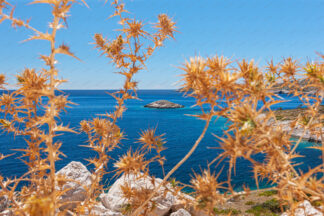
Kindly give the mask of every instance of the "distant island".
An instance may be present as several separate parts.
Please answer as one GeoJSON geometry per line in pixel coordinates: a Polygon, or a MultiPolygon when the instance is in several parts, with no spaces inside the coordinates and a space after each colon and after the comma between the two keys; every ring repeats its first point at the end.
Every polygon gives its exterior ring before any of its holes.
{"type": "Polygon", "coordinates": [[[184,108],[183,107],[185,106],[178,104],[165,100],[159,100],[154,102],[153,102],[146,105],[144,107],[150,108],[165,109],[184,108]]]}

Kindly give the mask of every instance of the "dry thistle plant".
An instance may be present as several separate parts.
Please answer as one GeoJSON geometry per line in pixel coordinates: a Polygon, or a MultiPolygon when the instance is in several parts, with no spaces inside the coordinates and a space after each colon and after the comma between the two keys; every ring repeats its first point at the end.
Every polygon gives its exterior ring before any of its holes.
{"type": "MultiPolygon", "coordinates": [[[[58,72],[55,65],[57,61],[55,58],[57,54],[62,54],[71,56],[76,58],[67,45],[63,44],[57,46],[56,39],[57,31],[61,28],[65,26],[70,8],[77,1],[73,0],[36,0],[31,2],[32,4],[41,3],[47,4],[52,8],[51,12],[53,19],[49,26],[51,31],[42,32],[32,27],[29,22],[14,17],[14,7],[9,11],[11,6],[7,1],[0,0],[0,21],[2,22],[6,20],[10,21],[13,28],[20,27],[24,27],[32,31],[35,34],[26,40],[45,40],[49,42],[50,48],[49,54],[40,56],[46,66],[39,71],[32,69],[26,68],[21,74],[17,75],[17,90],[7,92],[2,94],[0,102],[4,117],[1,121],[1,126],[4,131],[10,132],[17,136],[23,136],[28,146],[26,149],[17,149],[23,153],[21,157],[27,165],[29,169],[27,173],[16,179],[5,179],[1,178],[1,192],[7,195],[12,204],[10,211],[16,215],[55,215],[58,208],[64,204],[59,199],[64,192],[59,187],[57,183],[59,179],[55,176],[55,163],[63,154],[60,150],[62,143],[58,141],[54,142],[54,137],[59,136],[58,132],[74,132],[73,130],[59,123],[59,115],[70,103],[66,96],[55,94],[63,80],[57,78],[58,72]],[[22,182],[27,182],[20,191],[16,191],[17,186],[22,182]]],[[[4,81],[4,76],[1,74],[1,80],[4,81]]]]}
{"type": "MultiPolygon", "coordinates": [[[[58,117],[60,112],[65,110],[71,102],[63,95],[58,96],[54,93],[60,89],[56,88],[64,81],[57,78],[58,71],[55,67],[55,55],[60,53],[79,59],[70,51],[68,46],[64,44],[56,46],[56,31],[65,26],[68,13],[75,0],[36,0],[31,3],[49,4],[52,8],[53,20],[50,24],[51,32],[41,32],[31,26],[28,21],[24,21],[13,17],[14,9],[8,11],[11,6],[7,1],[1,0],[0,5],[0,21],[10,20],[13,27],[24,27],[34,32],[34,36],[26,40],[46,40],[50,42],[50,54],[40,56],[47,67],[38,72],[33,69],[26,68],[21,74],[17,75],[18,89],[12,92],[8,91],[1,96],[1,111],[6,115],[1,121],[2,129],[15,135],[23,136],[28,145],[28,149],[18,149],[23,152],[22,157],[29,168],[28,172],[18,179],[12,179],[4,180],[1,176],[1,194],[7,195],[13,205],[9,210],[18,215],[55,215],[59,207],[67,204],[60,201],[60,196],[66,192],[61,187],[65,181],[64,176],[55,176],[55,163],[63,153],[58,150],[63,143],[53,141],[54,137],[58,136],[57,132],[75,132],[71,129],[58,123],[58,117]],[[28,182],[17,194],[16,188],[20,182],[28,182]]],[[[102,193],[101,181],[110,157],[108,153],[117,147],[124,135],[116,123],[126,109],[124,103],[128,99],[137,99],[136,92],[137,83],[133,80],[133,76],[139,71],[145,68],[145,61],[152,55],[156,48],[161,47],[166,39],[174,38],[175,24],[166,14],[158,15],[158,22],[153,25],[155,32],[151,33],[147,32],[143,23],[133,18],[124,17],[124,3],[116,0],[111,3],[116,10],[112,17],[117,16],[120,20],[121,29],[119,35],[114,40],[108,41],[99,33],[94,36],[96,46],[116,67],[125,78],[123,89],[111,95],[117,100],[115,111],[92,120],[81,122],[81,130],[89,135],[89,143],[88,147],[97,152],[98,157],[88,160],[95,168],[92,177],[92,184],[88,191],[88,198],[82,203],[76,203],[75,213],[82,214],[91,211],[93,206],[97,201],[98,195],[102,193]]],[[[148,164],[152,162],[159,162],[163,168],[164,158],[160,155],[164,148],[164,140],[163,135],[155,135],[155,129],[149,129],[142,132],[138,141],[143,146],[135,151],[129,150],[127,154],[120,157],[115,164],[117,176],[123,174],[144,174],[144,177],[148,175],[148,164]],[[157,155],[149,159],[145,159],[145,155],[153,150],[157,155]]],[[[5,77],[1,74],[0,85],[4,90],[5,77]]],[[[8,156],[1,155],[1,160],[8,156]]],[[[62,211],[57,214],[66,214],[62,211]]]]}
{"type": "Polygon", "coordinates": [[[278,197],[283,205],[289,205],[291,215],[298,205],[298,201],[308,200],[312,201],[317,200],[324,201],[324,175],[324,157],[320,158],[323,163],[305,173],[296,170],[296,163],[294,159],[301,156],[296,153],[296,149],[301,142],[304,135],[310,133],[320,140],[321,146],[312,147],[320,150],[324,155],[323,124],[323,115],[318,112],[324,96],[324,66],[323,55],[320,62],[308,63],[304,66],[300,65],[289,57],[275,66],[272,60],[264,70],[255,65],[253,61],[245,61],[237,62],[237,68],[227,58],[215,56],[211,58],[204,59],[200,57],[191,58],[182,68],[185,72],[183,90],[190,96],[196,98],[196,104],[200,106],[207,103],[211,108],[207,114],[202,107],[202,114],[196,117],[203,119],[208,123],[212,116],[223,116],[228,119],[229,125],[222,137],[217,137],[220,142],[220,147],[223,151],[209,165],[228,159],[229,165],[227,186],[228,194],[219,195],[214,193],[223,187],[217,181],[217,177],[213,177],[209,171],[204,171],[202,175],[195,174],[191,182],[195,190],[197,207],[203,207],[209,215],[213,215],[212,211],[215,206],[214,200],[228,199],[236,195],[231,185],[232,172],[236,169],[235,165],[238,158],[243,158],[252,162],[257,186],[260,179],[266,179],[278,189],[278,197]],[[285,102],[273,90],[287,88],[290,95],[297,97],[306,108],[305,112],[290,123],[292,128],[299,127],[304,131],[296,142],[292,140],[292,130],[284,131],[271,108],[276,103],[285,102]],[[255,154],[262,154],[266,157],[262,163],[252,159],[255,154]]]}
{"type": "MultiPolygon", "coordinates": [[[[98,33],[94,35],[95,45],[98,50],[105,56],[110,59],[117,69],[119,74],[123,75],[125,78],[124,84],[122,89],[111,94],[116,100],[117,104],[113,112],[104,114],[99,117],[89,121],[81,121],[81,130],[87,134],[89,138],[89,144],[86,146],[96,152],[97,156],[88,160],[95,168],[93,175],[93,183],[89,191],[88,199],[85,202],[90,209],[96,202],[97,197],[102,193],[103,189],[101,182],[107,168],[107,164],[111,158],[108,154],[119,146],[124,136],[117,124],[118,119],[121,118],[126,108],[124,104],[127,99],[137,99],[137,82],[133,80],[133,76],[141,70],[145,69],[145,63],[157,48],[161,47],[166,39],[174,39],[173,35],[176,30],[175,24],[166,14],[159,14],[157,23],[152,26],[155,31],[151,33],[144,29],[147,27],[140,21],[124,15],[128,12],[125,8],[125,4],[121,1],[115,0],[110,3],[114,9],[114,14],[109,18],[118,17],[121,28],[115,38],[110,40],[104,38],[103,35],[98,33]]],[[[149,129],[141,132],[138,142],[143,146],[135,151],[130,150],[124,155],[120,157],[114,165],[116,169],[116,176],[133,174],[145,178],[149,175],[149,163],[155,162],[159,162],[163,170],[164,158],[160,154],[163,149],[164,142],[163,135],[156,135],[155,129],[149,129]],[[156,156],[148,159],[145,155],[155,149],[156,156]]],[[[146,187],[141,191],[135,191],[130,188],[125,186],[123,191],[129,201],[129,211],[137,208],[138,204],[146,200],[147,196],[140,196],[136,199],[128,194],[147,194],[146,187]]]]}
{"type": "MultiPolygon", "coordinates": [[[[223,203],[236,195],[231,183],[232,176],[236,173],[236,162],[238,158],[244,158],[252,163],[256,184],[262,179],[266,179],[278,189],[278,197],[282,205],[289,205],[292,215],[300,200],[324,201],[324,150],[323,125],[324,115],[318,112],[324,96],[324,56],[320,55],[321,60],[302,65],[290,58],[283,59],[281,63],[275,64],[271,60],[265,69],[259,67],[252,61],[241,60],[235,66],[233,61],[222,56],[218,56],[207,58],[195,57],[186,62],[181,68],[185,73],[183,77],[183,90],[187,95],[196,98],[196,105],[201,108],[201,114],[194,116],[206,122],[201,134],[185,157],[174,166],[154,188],[134,188],[128,183],[122,186],[122,192],[128,203],[125,207],[124,214],[137,215],[148,215],[154,210],[155,204],[153,198],[161,187],[167,185],[171,176],[193,153],[206,133],[212,118],[222,116],[227,117],[229,125],[222,137],[218,137],[222,151],[202,174],[195,173],[190,183],[194,191],[194,200],[187,200],[188,204],[210,215],[215,215],[214,209],[216,205],[223,203]],[[306,108],[305,112],[289,123],[291,128],[300,128],[303,132],[298,140],[292,140],[292,130],[287,131],[277,118],[271,106],[285,101],[273,90],[286,88],[290,95],[297,97],[306,108]],[[306,133],[311,134],[322,143],[313,147],[322,152],[322,164],[309,170],[305,173],[297,170],[294,158],[301,157],[296,151],[306,133]],[[228,178],[226,182],[219,182],[218,178],[222,171],[216,174],[211,173],[211,167],[227,159],[229,161],[228,178]],[[261,163],[253,158],[258,154],[263,154],[265,158],[261,163]],[[228,190],[220,194],[219,190],[228,190]]],[[[21,157],[28,166],[28,172],[18,178],[11,179],[0,177],[0,196],[6,195],[11,203],[10,211],[16,215],[76,215],[91,214],[99,196],[104,191],[102,180],[108,168],[107,164],[112,159],[111,152],[120,146],[125,135],[117,124],[126,109],[125,100],[137,99],[137,84],[133,76],[145,68],[145,63],[155,50],[163,45],[166,39],[174,39],[175,23],[165,14],[159,15],[152,31],[148,31],[143,23],[129,16],[122,1],[114,0],[110,3],[115,10],[111,18],[118,18],[121,28],[114,39],[107,39],[101,34],[94,34],[94,42],[97,49],[110,60],[125,79],[122,89],[112,94],[117,103],[113,111],[87,121],[80,122],[81,131],[88,135],[88,143],[85,147],[92,149],[97,155],[87,161],[93,165],[92,184],[87,190],[86,200],[82,202],[72,202],[75,206],[73,212],[69,210],[57,211],[61,207],[70,203],[62,202],[61,196],[68,191],[62,189],[62,185],[68,180],[63,176],[56,176],[55,162],[64,154],[60,150],[62,143],[53,139],[61,132],[74,132],[73,130],[59,123],[59,115],[71,103],[66,96],[55,94],[63,80],[57,79],[58,71],[55,65],[55,54],[65,54],[78,59],[65,44],[57,45],[56,40],[57,30],[65,26],[69,10],[76,0],[35,0],[31,2],[51,5],[53,18],[50,24],[51,31],[42,32],[32,27],[29,22],[14,18],[12,6],[6,0],[0,0],[0,23],[7,20],[11,22],[12,27],[24,27],[36,34],[27,40],[47,40],[51,46],[49,54],[40,56],[46,66],[39,71],[27,68],[17,75],[17,90],[4,92],[0,97],[1,111],[5,115],[0,121],[2,130],[24,138],[28,147],[24,149],[17,149],[23,153],[21,157]],[[16,190],[20,183],[25,183],[21,190],[16,190]]],[[[165,137],[156,133],[156,127],[141,131],[138,141],[139,146],[136,150],[129,149],[126,154],[120,156],[114,164],[115,176],[135,176],[135,179],[149,179],[149,163],[159,163],[164,174],[163,166],[165,159],[161,154],[164,149],[165,137]]],[[[0,88],[5,89],[5,76],[0,74],[0,88]]],[[[170,192],[176,193],[182,188],[174,187],[171,192],[167,186],[164,193],[170,192]]],[[[0,155],[1,160],[11,155],[0,155]]]]}

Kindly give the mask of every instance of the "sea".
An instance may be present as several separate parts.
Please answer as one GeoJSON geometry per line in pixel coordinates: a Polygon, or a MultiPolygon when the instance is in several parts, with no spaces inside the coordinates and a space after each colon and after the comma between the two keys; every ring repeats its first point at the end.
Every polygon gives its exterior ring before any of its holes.
{"type": "MultiPolygon", "coordinates": [[[[156,128],[157,134],[165,134],[166,148],[162,153],[166,160],[164,166],[165,173],[172,169],[189,151],[203,130],[205,122],[190,115],[201,113],[200,107],[196,106],[194,98],[188,97],[175,90],[137,90],[139,100],[127,100],[126,105],[127,109],[122,118],[118,120],[117,124],[122,129],[125,136],[121,143],[119,148],[109,153],[112,159],[107,168],[107,173],[103,182],[107,187],[115,181],[113,163],[130,149],[135,150],[141,146],[138,142],[141,131],[150,128],[156,128]],[[184,105],[184,108],[176,109],[157,109],[145,108],[144,105],[161,99],[184,105]]],[[[116,104],[115,99],[109,95],[114,90],[64,90],[65,94],[69,95],[69,99],[76,104],[60,115],[60,121],[79,132],[81,120],[89,120],[107,112],[113,111],[116,104]]],[[[187,186],[195,173],[200,173],[207,168],[207,164],[219,155],[222,151],[219,147],[219,141],[215,136],[222,136],[222,132],[229,124],[226,118],[221,117],[213,119],[204,138],[193,154],[171,177],[187,186]]],[[[0,175],[4,177],[11,177],[20,176],[27,171],[27,167],[19,157],[21,153],[14,150],[26,147],[26,142],[21,137],[3,132],[0,136],[0,154],[16,154],[0,162],[0,175]]],[[[61,151],[67,156],[56,162],[57,171],[72,161],[79,161],[88,166],[89,170],[93,169],[86,160],[95,156],[94,152],[82,146],[87,144],[87,135],[80,133],[64,133],[58,138],[62,143],[61,151]]],[[[242,190],[243,184],[255,190],[256,184],[253,175],[251,163],[243,159],[238,159],[235,172],[232,177],[232,184],[235,190],[242,190]]],[[[298,159],[298,170],[305,172],[310,168],[320,164],[321,152],[310,147],[317,144],[307,142],[303,142],[296,151],[304,157],[298,159]]],[[[272,109],[289,109],[299,107],[301,104],[298,99],[287,95],[280,95],[287,102],[274,105],[272,109]]],[[[227,180],[228,160],[224,160],[217,166],[210,166],[211,172],[217,174],[221,172],[217,181],[222,182],[227,180]]],[[[160,178],[164,176],[161,166],[157,163],[152,163],[150,167],[150,174],[160,178]]],[[[260,182],[260,187],[265,188],[273,186],[265,180],[260,182]]],[[[255,155],[256,160],[262,161],[264,155],[255,155]]]]}

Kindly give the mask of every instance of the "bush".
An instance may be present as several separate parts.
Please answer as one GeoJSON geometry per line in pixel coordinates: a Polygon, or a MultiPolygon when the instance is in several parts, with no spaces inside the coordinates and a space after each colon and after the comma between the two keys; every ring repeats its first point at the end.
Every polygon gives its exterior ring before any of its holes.
{"type": "Polygon", "coordinates": [[[278,191],[276,190],[269,190],[267,191],[266,191],[259,193],[259,196],[264,196],[268,197],[278,194],[278,191]]]}
{"type": "Polygon", "coordinates": [[[244,204],[247,205],[255,205],[255,202],[253,201],[248,201],[244,204]]]}
{"type": "MultiPolygon", "coordinates": [[[[245,212],[248,213],[252,214],[256,216],[267,215],[271,215],[276,216],[274,215],[279,215],[280,212],[282,212],[281,209],[279,201],[275,199],[272,199],[260,204],[255,205],[250,209],[245,212]]],[[[286,209],[286,206],[281,207],[284,209],[286,209]]]]}
{"type": "Polygon", "coordinates": [[[223,215],[238,215],[242,212],[240,210],[232,209],[233,208],[226,209],[222,209],[214,208],[214,213],[218,215],[218,214],[223,215]]]}

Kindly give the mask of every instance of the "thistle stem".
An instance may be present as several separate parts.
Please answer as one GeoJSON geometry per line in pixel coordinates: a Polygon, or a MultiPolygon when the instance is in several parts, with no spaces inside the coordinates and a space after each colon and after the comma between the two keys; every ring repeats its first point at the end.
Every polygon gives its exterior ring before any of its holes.
{"type": "Polygon", "coordinates": [[[48,150],[49,148],[48,156],[50,164],[50,171],[51,191],[50,189],[52,199],[53,209],[52,215],[55,215],[56,203],[55,198],[56,200],[55,187],[56,184],[55,179],[55,161],[53,145],[54,132],[55,122],[55,112],[54,114],[55,106],[54,102],[55,94],[55,41],[57,26],[59,22],[59,18],[55,16],[54,15],[53,26],[53,30],[51,35],[52,37],[51,44],[50,65],[50,96],[49,100],[50,108],[49,117],[50,121],[49,126],[49,138],[47,142],[48,150]]]}
{"type": "Polygon", "coordinates": [[[198,146],[201,141],[205,135],[206,132],[209,126],[210,120],[211,122],[212,115],[210,114],[207,120],[204,128],[201,134],[195,143],[187,154],[183,157],[181,161],[180,161],[173,167],[171,171],[169,171],[167,175],[163,178],[162,182],[158,185],[158,187],[154,189],[154,190],[147,200],[138,208],[135,211],[132,215],[135,216],[139,215],[140,211],[144,208],[144,206],[148,204],[148,203],[154,196],[161,187],[176,170],[190,157],[198,146]]]}

